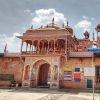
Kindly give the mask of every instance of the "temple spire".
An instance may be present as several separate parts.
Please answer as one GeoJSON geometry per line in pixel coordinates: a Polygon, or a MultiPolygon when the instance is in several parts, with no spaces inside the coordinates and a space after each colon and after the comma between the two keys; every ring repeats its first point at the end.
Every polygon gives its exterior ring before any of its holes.
{"type": "Polygon", "coordinates": [[[33,29],[33,25],[32,24],[31,29],[33,29]]]}
{"type": "Polygon", "coordinates": [[[67,22],[67,27],[68,25],[68,20],[67,22]]]}
{"type": "Polygon", "coordinates": [[[7,42],[4,49],[4,53],[7,53],[7,42]]]}
{"type": "Polygon", "coordinates": [[[52,23],[54,26],[54,16],[52,19],[52,23]]]}

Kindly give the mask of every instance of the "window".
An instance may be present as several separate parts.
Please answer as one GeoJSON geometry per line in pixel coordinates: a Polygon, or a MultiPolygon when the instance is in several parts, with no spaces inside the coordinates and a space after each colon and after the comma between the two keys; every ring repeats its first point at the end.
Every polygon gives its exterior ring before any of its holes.
{"type": "Polygon", "coordinates": [[[80,68],[75,68],[75,72],[80,72],[80,68]]]}
{"type": "Polygon", "coordinates": [[[81,81],[81,77],[80,68],[75,68],[74,77],[74,81],[76,82],[80,82],[81,81]]]}

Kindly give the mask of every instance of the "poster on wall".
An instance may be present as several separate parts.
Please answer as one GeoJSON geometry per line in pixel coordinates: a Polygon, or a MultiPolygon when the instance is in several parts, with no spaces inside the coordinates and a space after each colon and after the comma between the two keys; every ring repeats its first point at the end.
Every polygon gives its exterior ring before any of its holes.
{"type": "Polygon", "coordinates": [[[74,81],[79,82],[81,81],[81,73],[79,72],[74,72],[74,81]]]}
{"type": "Polygon", "coordinates": [[[72,81],[72,67],[70,66],[64,66],[64,80],[67,81],[72,81]]]}
{"type": "Polygon", "coordinates": [[[95,68],[90,67],[92,68],[86,67],[84,69],[84,76],[95,76],[95,68]]]}

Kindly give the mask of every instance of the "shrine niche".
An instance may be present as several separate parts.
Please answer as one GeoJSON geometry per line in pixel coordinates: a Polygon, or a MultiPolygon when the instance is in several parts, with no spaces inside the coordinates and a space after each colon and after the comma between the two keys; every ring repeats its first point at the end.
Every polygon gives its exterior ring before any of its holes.
{"type": "Polygon", "coordinates": [[[53,72],[54,74],[53,79],[56,80],[58,79],[58,66],[56,65],[55,64],[53,68],[53,72]]]}
{"type": "Polygon", "coordinates": [[[28,65],[25,67],[25,71],[24,80],[29,80],[30,70],[30,66],[28,65]]]}
{"type": "Polygon", "coordinates": [[[35,80],[36,78],[36,67],[34,65],[31,72],[31,80],[35,80]]]}
{"type": "Polygon", "coordinates": [[[49,66],[48,75],[48,81],[52,80],[51,79],[51,70],[49,66]]]}

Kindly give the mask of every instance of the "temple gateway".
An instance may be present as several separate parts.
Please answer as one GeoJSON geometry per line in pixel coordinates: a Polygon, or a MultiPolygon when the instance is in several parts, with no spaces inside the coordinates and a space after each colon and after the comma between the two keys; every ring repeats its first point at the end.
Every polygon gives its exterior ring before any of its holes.
{"type": "Polygon", "coordinates": [[[90,34],[87,30],[83,35],[85,36],[81,39],[77,38],[74,33],[73,29],[69,26],[67,21],[67,25],[62,25],[62,27],[57,26],[54,22],[54,17],[51,22],[45,26],[41,26],[40,28],[35,29],[32,27],[26,31],[23,35],[24,36],[18,36],[16,37],[22,40],[21,44],[20,53],[8,53],[5,47],[4,53],[0,53],[0,86],[8,86],[12,83],[10,83],[11,80],[15,80],[18,85],[24,87],[45,87],[58,89],[63,88],[68,89],[66,88],[77,89],[88,89],[93,88],[93,81],[95,89],[100,87],[100,51],[89,52],[88,49],[94,45],[95,46],[100,47],[100,38],[98,33],[100,32],[100,25],[99,23],[96,27],[97,34],[97,38],[96,42],[93,34],[93,40],[91,41],[89,35],[90,37],[90,34]]]}

